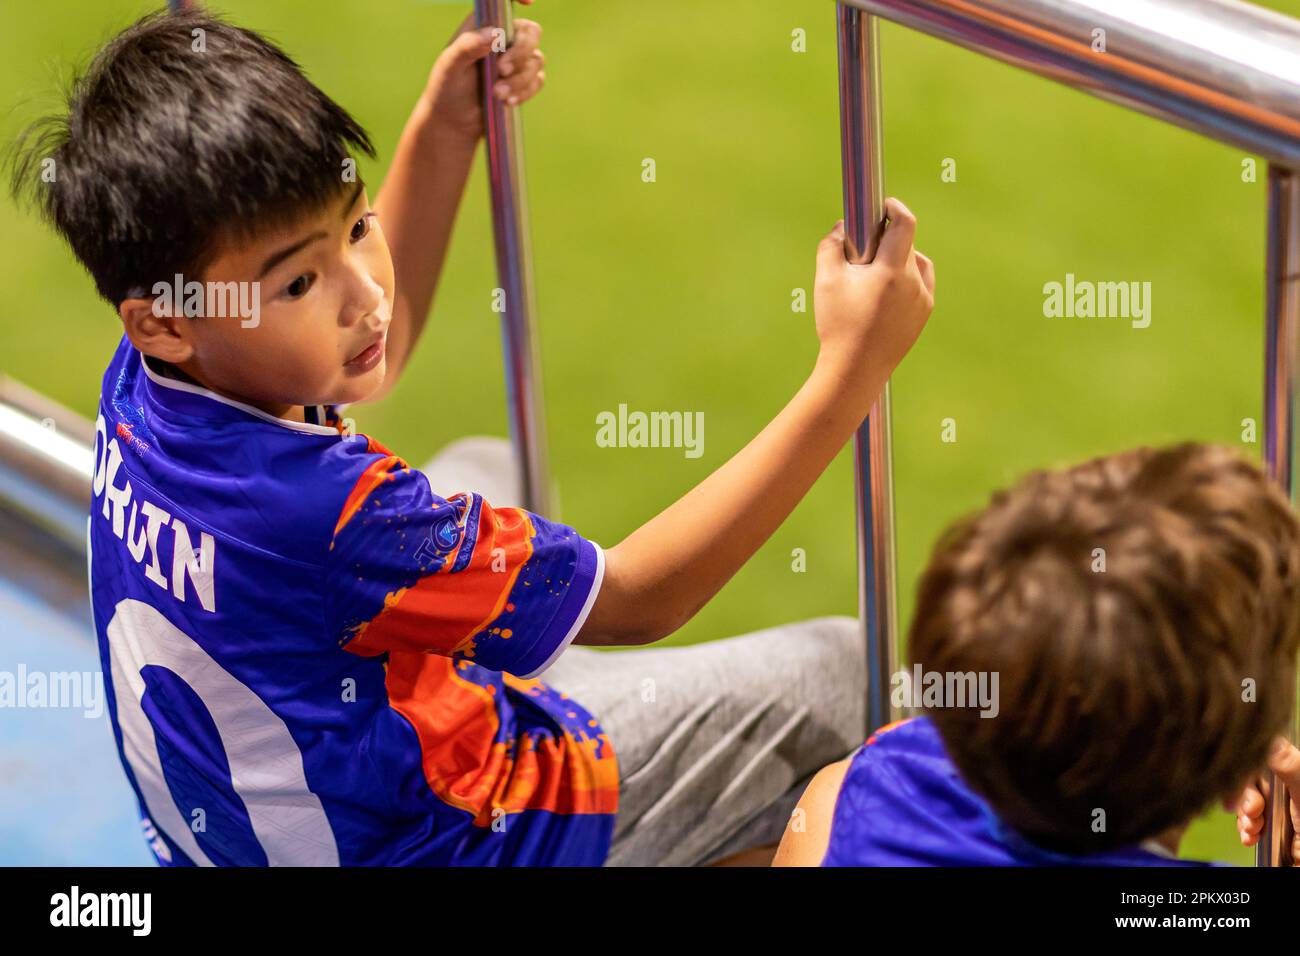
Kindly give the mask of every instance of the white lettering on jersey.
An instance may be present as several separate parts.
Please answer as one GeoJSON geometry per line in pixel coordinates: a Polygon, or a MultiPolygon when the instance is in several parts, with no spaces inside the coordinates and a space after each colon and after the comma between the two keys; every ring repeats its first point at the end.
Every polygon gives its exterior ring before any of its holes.
{"type": "Polygon", "coordinates": [[[201,532],[199,553],[195,555],[187,526],[178,518],[174,518],[172,524],[174,535],[172,588],[173,595],[180,601],[185,602],[185,578],[187,571],[204,610],[214,611],[214,596],[213,567],[215,545],[213,537],[208,532],[201,532]]]}
{"type": "Polygon", "coordinates": [[[160,527],[168,523],[171,517],[168,512],[159,508],[149,501],[144,501],[143,510],[147,519],[147,541],[150,553],[150,562],[145,568],[146,577],[165,590],[168,582],[162,573],[157,547],[157,538],[160,527]]]}
{"type": "Polygon", "coordinates": [[[108,441],[105,419],[101,413],[96,420],[96,465],[92,485],[94,497],[104,496],[100,510],[103,518],[112,522],[113,534],[125,542],[129,554],[137,565],[143,564],[146,548],[150,557],[144,565],[144,575],[166,592],[169,588],[173,596],[183,604],[186,600],[185,580],[187,576],[202,608],[215,613],[215,538],[209,533],[201,530],[199,550],[195,551],[189,529],[183,521],[141,496],[138,503],[133,498],[131,481],[123,476],[123,484],[119,489],[115,480],[124,460],[117,438],[108,441]],[[159,530],[170,525],[173,533],[171,582],[163,573],[158,546],[159,530]],[[139,513],[145,517],[144,531],[136,533],[139,513]]]}
{"type": "MultiPolygon", "coordinates": [[[[97,458],[96,467],[93,477],[93,496],[97,497],[103,492],[105,477],[105,468],[104,457],[101,453],[97,458]]],[[[96,424],[96,449],[106,449],[107,445],[106,425],[102,414],[97,417],[96,424]]]]}
{"type": "Polygon", "coordinates": [[[128,524],[126,542],[133,559],[138,563],[142,560],[146,544],[146,532],[142,529],[138,538],[136,534],[136,523],[138,508],[136,503],[132,502],[128,524]]]}
{"type": "Polygon", "coordinates": [[[113,506],[112,513],[113,532],[119,539],[123,538],[124,528],[125,509],[131,498],[131,482],[127,480],[122,488],[115,487],[115,479],[122,462],[122,456],[118,442],[115,437],[108,445],[107,468],[102,509],[102,514],[105,519],[110,518],[110,502],[113,506]]]}

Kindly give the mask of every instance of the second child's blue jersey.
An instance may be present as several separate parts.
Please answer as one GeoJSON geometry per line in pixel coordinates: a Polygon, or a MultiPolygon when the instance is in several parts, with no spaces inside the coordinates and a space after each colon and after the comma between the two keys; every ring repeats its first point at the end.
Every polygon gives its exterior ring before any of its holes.
{"type": "Polygon", "coordinates": [[[470,490],[440,498],[420,472],[365,435],[347,435],[332,408],[319,409],[316,424],[284,421],[153,368],[124,337],[105,375],[98,419],[90,529],[92,599],[114,736],[158,861],[171,865],[600,864],[608,852],[619,791],[615,752],[594,716],[535,678],[574,639],[595,599],[603,573],[603,551],[573,530],[517,508],[495,508],[470,490]]]}
{"type": "Polygon", "coordinates": [[[968,786],[948,755],[937,729],[929,717],[921,716],[893,723],[876,731],[852,757],[835,805],[830,841],[822,866],[1205,866],[1211,864],[1172,858],[1163,851],[1134,846],[1083,856],[1064,855],[1038,847],[1005,825],[985,800],[968,786]]]}

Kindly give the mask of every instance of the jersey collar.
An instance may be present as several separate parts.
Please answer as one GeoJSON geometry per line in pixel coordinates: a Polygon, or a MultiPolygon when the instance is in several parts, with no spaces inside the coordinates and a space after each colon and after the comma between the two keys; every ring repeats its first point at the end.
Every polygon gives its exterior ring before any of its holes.
{"type": "MultiPolygon", "coordinates": [[[[230,410],[291,430],[310,434],[340,437],[340,431],[333,426],[285,420],[247,404],[224,397],[200,385],[167,377],[152,367],[148,358],[136,349],[140,364],[147,377],[147,389],[152,400],[163,406],[185,414],[213,417],[231,418],[230,410]]],[[[318,420],[325,421],[324,409],[318,411],[318,420]]]]}

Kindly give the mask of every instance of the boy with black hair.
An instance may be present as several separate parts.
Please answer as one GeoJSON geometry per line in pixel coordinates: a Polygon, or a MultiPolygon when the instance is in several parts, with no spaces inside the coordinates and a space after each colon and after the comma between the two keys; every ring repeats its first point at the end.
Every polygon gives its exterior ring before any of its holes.
{"type": "MultiPolygon", "coordinates": [[[[896,201],[875,264],[847,264],[839,224],[818,246],[815,309],[820,352],[804,386],[756,438],[691,492],[608,551],[550,519],[464,492],[441,498],[425,477],[372,438],[343,429],[337,406],[378,397],[398,378],[422,330],[481,125],[477,63],[489,53],[490,33],[463,28],[434,66],[373,209],[352,163],[352,151],[372,152],[365,131],[266,39],[207,15],[147,16],[109,42],[74,88],[67,118],[37,126],[16,155],[14,183],[35,196],[122,319],[125,335],[103,378],[90,523],[92,597],[116,740],[158,858],[167,864],[517,864],[698,863],[777,839],[801,779],[850,748],[863,730],[863,652],[855,621],[829,618],[698,647],[601,655],[568,645],[644,645],[671,633],[697,612],[771,535],[849,439],[932,310],[933,265],[913,249],[915,218],[896,201]],[[37,174],[48,158],[58,174],[48,185],[37,174]]],[[[499,59],[506,102],[525,101],[544,81],[536,23],[517,19],[515,43],[499,59]]]]}

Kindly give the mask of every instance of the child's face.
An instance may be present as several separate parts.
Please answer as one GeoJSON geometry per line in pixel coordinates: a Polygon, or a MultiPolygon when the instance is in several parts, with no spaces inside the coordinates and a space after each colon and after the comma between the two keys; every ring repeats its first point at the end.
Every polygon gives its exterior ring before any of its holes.
{"type": "Polygon", "coordinates": [[[363,185],[350,186],[325,210],[286,227],[259,232],[255,239],[222,245],[201,280],[210,289],[213,283],[241,283],[245,304],[257,303],[256,317],[246,308],[231,316],[177,317],[171,338],[152,343],[168,355],[149,348],[141,349],[172,363],[210,389],[275,414],[292,417],[295,406],[362,401],[377,391],[385,379],[387,334],[393,307],[394,271],[388,247],[363,185]]]}

